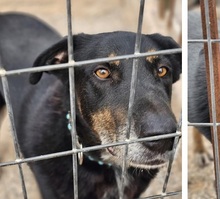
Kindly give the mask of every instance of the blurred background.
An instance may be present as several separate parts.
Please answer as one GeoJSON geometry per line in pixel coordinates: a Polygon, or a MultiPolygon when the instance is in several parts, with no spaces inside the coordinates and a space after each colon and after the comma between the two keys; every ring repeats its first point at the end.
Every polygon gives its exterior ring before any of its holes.
{"type": "MultiPolygon", "coordinates": [[[[73,33],[75,34],[83,32],[86,33],[96,33],[120,30],[136,32],[137,26],[139,7],[139,0],[113,0],[109,1],[105,0],[80,0],[82,1],[72,0],[73,33]]],[[[145,9],[143,25],[143,33],[145,34],[158,33],[171,36],[181,45],[181,17],[182,15],[181,0],[148,0],[145,4],[145,9]]],[[[10,11],[22,12],[29,13],[41,19],[49,24],[60,33],[64,36],[67,35],[66,10],[66,2],[61,0],[0,0],[0,14],[10,11]]],[[[23,198],[19,176],[17,167],[15,166],[0,168],[0,199],[15,199],[23,198]]],[[[13,161],[15,158],[14,150],[9,130],[9,126],[8,119],[5,113],[0,114],[0,120],[4,119],[0,128],[0,162],[13,161]]],[[[171,174],[168,186],[168,191],[177,191],[181,190],[181,142],[179,145],[179,149],[176,153],[176,157],[171,174]]],[[[34,199],[41,199],[33,177],[27,165],[23,165],[28,195],[29,198],[34,199]]],[[[161,170],[158,176],[150,186],[144,195],[147,196],[161,193],[166,171],[166,168],[161,170]]],[[[181,80],[174,85],[172,106],[178,120],[181,110],[181,80]]],[[[181,198],[181,195],[171,198],[181,198]]]]}

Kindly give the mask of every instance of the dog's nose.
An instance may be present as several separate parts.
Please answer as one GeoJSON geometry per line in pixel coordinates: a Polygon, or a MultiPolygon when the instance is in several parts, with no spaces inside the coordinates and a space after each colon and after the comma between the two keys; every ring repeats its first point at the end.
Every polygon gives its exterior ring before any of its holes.
{"type": "MultiPolygon", "coordinates": [[[[171,111],[170,115],[169,113],[165,113],[162,111],[163,112],[155,113],[151,113],[146,115],[145,119],[142,120],[141,124],[140,133],[140,137],[148,137],[160,135],[165,135],[171,133],[175,133],[177,129],[177,124],[175,119],[171,111]]],[[[151,150],[155,150],[161,153],[172,150],[174,140],[174,136],[173,138],[159,139],[160,140],[142,142],[147,148],[151,150]]]]}
{"type": "Polygon", "coordinates": [[[142,119],[140,125],[140,137],[146,137],[160,135],[164,134],[173,133],[176,131],[177,127],[177,123],[175,118],[172,113],[172,112],[169,113],[163,111],[156,113],[152,112],[150,113],[148,112],[142,119]]]}
{"type": "MultiPolygon", "coordinates": [[[[170,108],[169,104],[161,102],[161,103],[157,102],[157,100],[153,101],[155,102],[148,102],[146,107],[144,108],[139,106],[138,110],[139,109],[141,113],[139,119],[137,117],[135,120],[136,128],[138,137],[141,138],[154,136],[161,135],[165,135],[171,133],[175,133],[177,129],[177,123],[175,117],[170,108]]],[[[161,152],[164,152],[172,149],[173,142],[174,138],[169,138],[167,139],[162,139],[155,141],[149,141],[142,143],[145,145],[149,148],[153,150],[155,150],[155,149],[161,152]]]]}

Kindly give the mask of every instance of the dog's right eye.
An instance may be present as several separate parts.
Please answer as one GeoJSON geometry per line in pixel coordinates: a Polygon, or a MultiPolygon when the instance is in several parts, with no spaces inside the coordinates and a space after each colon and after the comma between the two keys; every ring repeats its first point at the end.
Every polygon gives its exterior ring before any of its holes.
{"type": "Polygon", "coordinates": [[[162,66],[158,68],[157,72],[159,77],[163,77],[167,74],[168,70],[166,66],[162,66]]]}
{"type": "Polygon", "coordinates": [[[102,80],[109,78],[110,74],[110,71],[108,69],[104,68],[100,68],[96,70],[94,71],[96,72],[94,72],[96,76],[100,79],[104,79],[102,80]]]}

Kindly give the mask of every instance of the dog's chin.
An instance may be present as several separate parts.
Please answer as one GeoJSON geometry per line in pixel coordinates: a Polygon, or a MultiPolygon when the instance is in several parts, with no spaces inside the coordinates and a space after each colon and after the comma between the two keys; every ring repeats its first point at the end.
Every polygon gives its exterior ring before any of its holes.
{"type": "MultiPolygon", "coordinates": [[[[138,161],[140,162],[135,161],[131,161],[127,160],[126,163],[126,164],[128,168],[133,167],[133,168],[149,170],[150,169],[155,169],[163,167],[167,165],[168,159],[167,161],[161,159],[155,160],[151,162],[138,161]]],[[[107,163],[117,167],[122,167],[122,164],[123,158],[119,159],[121,158],[116,158],[112,159],[112,158],[107,160],[103,160],[107,163]]]]}
{"type": "Polygon", "coordinates": [[[134,162],[129,162],[129,166],[127,167],[131,167],[135,168],[148,170],[151,169],[155,169],[163,167],[168,163],[166,162],[165,162],[161,160],[162,161],[158,161],[161,163],[155,164],[142,164],[134,162]]]}
{"type": "MultiPolygon", "coordinates": [[[[148,154],[140,154],[138,157],[136,156],[129,155],[127,159],[126,160],[126,164],[128,168],[131,167],[136,168],[149,170],[150,169],[155,169],[160,168],[165,166],[169,160],[170,154],[171,153],[167,151],[167,152],[161,155],[162,154],[156,154],[148,152],[150,153],[148,154]]],[[[121,167],[123,162],[123,158],[121,155],[109,153],[109,150],[106,150],[102,155],[101,157],[103,161],[114,166],[121,167]]]]}

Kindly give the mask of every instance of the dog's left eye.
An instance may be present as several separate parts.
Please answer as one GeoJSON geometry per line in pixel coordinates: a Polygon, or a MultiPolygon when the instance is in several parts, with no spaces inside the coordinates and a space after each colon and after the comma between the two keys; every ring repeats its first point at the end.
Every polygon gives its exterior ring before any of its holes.
{"type": "Polygon", "coordinates": [[[168,70],[167,68],[168,67],[162,66],[157,69],[157,73],[159,77],[163,77],[167,74],[168,70]]]}
{"type": "Polygon", "coordinates": [[[108,69],[102,68],[100,68],[96,70],[95,73],[96,76],[101,79],[105,79],[109,78],[110,75],[110,71],[108,69]]]}

